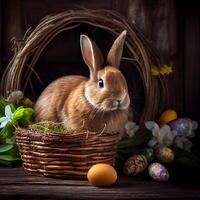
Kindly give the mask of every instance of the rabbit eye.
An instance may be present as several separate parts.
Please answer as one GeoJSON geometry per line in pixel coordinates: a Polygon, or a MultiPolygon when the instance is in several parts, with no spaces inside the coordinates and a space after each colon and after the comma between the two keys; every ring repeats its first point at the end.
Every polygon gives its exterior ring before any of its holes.
{"type": "Polygon", "coordinates": [[[104,87],[104,83],[102,79],[99,79],[98,82],[99,87],[102,88],[104,87]]]}

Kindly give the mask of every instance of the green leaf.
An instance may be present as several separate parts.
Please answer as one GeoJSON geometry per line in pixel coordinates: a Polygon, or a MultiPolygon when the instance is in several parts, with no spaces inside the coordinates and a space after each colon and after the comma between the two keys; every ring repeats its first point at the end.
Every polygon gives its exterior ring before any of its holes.
{"type": "Polygon", "coordinates": [[[18,146],[15,144],[13,144],[13,148],[8,151],[7,154],[11,155],[17,157],[15,156],[19,157],[19,155],[18,146]]]}
{"type": "Polygon", "coordinates": [[[200,158],[199,158],[191,152],[186,151],[177,147],[173,147],[172,149],[175,155],[175,157],[174,162],[182,164],[188,166],[195,168],[196,168],[200,169],[200,158]]]}
{"type": "Polygon", "coordinates": [[[0,131],[0,139],[4,140],[4,141],[8,138],[14,137],[13,136],[13,134],[15,129],[12,124],[11,122],[8,122],[4,128],[0,131]]]}
{"type": "Polygon", "coordinates": [[[19,156],[5,155],[0,155],[0,160],[7,161],[15,161],[20,160],[20,157],[19,156]]]}
{"type": "Polygon", "coordinates": [[[13,120],[16,120],[11,122],[15,125],[17,125],[19,123],[20,126],[26,126],[30,124],[30,121],[33,113],[33,109],[31,108],[24,108],[21,106],[22,107],[18,107],[13,116],[13,120]],[[17,120],[17,124],[16,122],[17,120]]]}
{"type": "Polygon", "coordinates": [[[4,105],[4,108],[6,106],[6,102],[4,98],[2,97],[0,97],[0,105],[4,105]]]}
{"type": "Polygon", "coordinates": [[[24,102],[23,102],[26,107],[33,108],[34,106],[33,102],[28,98],[25,98],[24,102]]]}
{"type": "Polygon", "coordinates": [[[0,145],[0,154],[7,152],[13,148],[15,146],[12,144],[3,144],[5,145],[0,145]]]}
{"type": "Polygon", "coordinates": [[[1,154],[0,152],[0,165],[4,165],[8,167],[12,167],[13,165],[18,164],[19,166],[20,161],[19,163],[20,159],[21,161],[17,145],[16,144],[8,145],[10,144],[6,144],[1,148],[2,152],[1,154]],[[5,147],[4,149],[2,148],[5,147]],[[7,149],[6,147],[7,145],[7,149]]]}
{"type": "Polygon", "coordinates": [[[14,113],[15,111],[16,110],[14,105],[13,104],[9,104],[11,109],[11,112],[14,113]]]}
{"type": "Polygon", "coordinates": [[[19,121],[19,122],[22,126],[26,126],[30,124],[33,113],[33,109],[31,108],[24,108],[24,113],[22,117],[19,121]]]}
{"type": "Polygon", "coordinates": [[[5,100],[1,97],[0,98],[0,117],[6,116],[5,115],[5,108],[6,104],[5,100]]]}
{"type": "Polygon", "coordinates": [[[24,118],[25,117],[30,119],[33,114],[33,112],[34,112],[32,108],[25,108],[24,114],[24,118]]]}
{"type": "Polygon", "coordinates": [[[5,153],[4,151],[4,154],[0,154],[0,160],[13,161],[20,160],[20,158],[18,148],[16,144],[14,144],[13,143],[12,148],[11,148],[5,153]]]}
{"type": "Polygon", "coordinates": [[[22,118],[24,114],[25,109],[22,107],[18,107],[16,111],[14,113],[13,118],[14,120],[18,120],[22,118]]]}
{"type": "Polygon", "coordinates": [[[12,126],[13,124],[13,127],[17,127],[18,125],[18,121],[16,119],[12,119],[10,122],[12,126]]]}
{"type": "Polygon", "coordinates": [[[0,160],[0,165],[3,165],[7,167],[12,167],[12,165],[13,167],[12,162],[3,160],[0,160]]]}
{"type": "Polygon", "coordinates": [[[15,144],[15,142],[13,138],[13,137],[9,138],[6,138],[5,141],[6,144],[15,144]]]}
{"type": "Polygon", "coordinates": [[[152,136],[151,132],[147,131],[149,132],[142,133],[138,132],[135,136],[129,139],[123,140],[118,143],[118,149],[122,148],[133,147],[143,144],[145,144],[150,140],[152,136]]]}

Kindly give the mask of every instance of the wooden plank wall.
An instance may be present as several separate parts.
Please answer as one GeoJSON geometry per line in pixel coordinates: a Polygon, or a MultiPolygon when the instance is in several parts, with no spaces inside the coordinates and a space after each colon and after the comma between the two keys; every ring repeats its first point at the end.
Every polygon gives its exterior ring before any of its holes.
{"type": "MultiPolygon", "coordinates": [[[[3,45],[1,39],[0,52],[0,61],[3,60],[3,70],[12,57],[10,40],[13,36],[20,40],[28,27],[35,27],[43,17],[49,14],[79,7],[83,7],[95,9],[103,8],[117,11],[126,16],[132,23],[136,23],[139,29],[143,31],[144,35],[155,48],[161,57],[163,64],[169,64],[174,66],[174,73],[168,77],[168,82],[170,94],[170,101],[169,106],[177,110],[180,115],[189,116],[199,121],[200,106],[198,106],[200,99],[200,66],[199,68],[200,60],[199,52],[200,48],[200,25],[199,8],[196,1],[160,0],[110,0],[106,1],[90,0],[71,0],[67,1],[63,0],[54,1],[38,0],[34,1],[28,0],[9,0],[5,1],[0,1],[0,7],[1,11],[0,18],[0,38],[3,38],[3,45]],[[2,22],[4,28],[2,31],[2,22]]],[[[45,54],[40,60],[40,65],[45,67],[39,72],[43,73],[46,70],[45,65],[49,67],[49,71],[48,77],[55,75],[50,71],[57,63],[58,69],[62,70],[59,66],[63,63],[67,62],[66,57],[67,51],[72,51],[66,49],[65,45],[62,46],[62,40],[67,36],[61,35],[62,39],[58,40],[58,44],[55,49],[49,48],[48,54],[45,54]]],[[[70,62],[77,61],[77,57],[72,55],[70,62]]]]}
{"type": "Polygon", "coordinates": [[[198,1],[193,1],[193,5],[190,1],[186,1],[185,8],[184,6],[185,12],[185,29],[183,30],[184,36],[184,44],[185,44],[183,53],[184,59],[184,112],[190,116],[195,116],[200,122],[200,105],[199,107],[200,100],[200,11],[200,6],[198,5],[198,1]]]}

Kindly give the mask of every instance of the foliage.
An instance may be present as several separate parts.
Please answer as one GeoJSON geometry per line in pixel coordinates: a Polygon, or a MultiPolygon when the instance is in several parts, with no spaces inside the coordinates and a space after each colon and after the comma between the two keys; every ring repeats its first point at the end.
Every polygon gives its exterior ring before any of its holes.
{"type": "MultiPolygon", "coordinates": [[[[159,130],[159,135],[155,129],[155,122],[153,127],[152,125],[152,129],[147,126],[147,128],[142,130],[143,131],[139,130],[131,137],[126,131],[128,138],[121,140],[118,144],[117,153],[116,166],[119,171],[123,171],[122,170],[124,163],[127,159],[135,154],[141,154],[145,155],[142,153],[146,150],[144,149],[149,149],[149,144],[153,137],[154,139],[156,135],[162,136],[162,137],[161,144],[160,142],[161,146],[165,146],[164,138],[169,135],[169,131],[166,131],[162,132],[163,128],[163,127],[159,128],[158,125],[156,130],[159,130]]],[[[180,164],[178,165],[186,166],[191,168],[200,169],[200,158],[199,158],[191,152],[186,149],[182,149],[179,147],[171,143],[168,143],[170,144],[166,146],[169,146],[172,150],[175,156],[173,163],[180,164]]],[[[151,147],[155,154],[158,147],[159,149],[159,145],[153,147],[150,145],[150,149],[151,147]]],[[[153,161],[159,161],[160,160],[156,160],[156,156],[153,161]]],[[[148,124],[151,124],[146,122],[145,125],[150,125],[148,124]]],[[[168,125],[164,125],[165,128],[168,125]]]]}
{"type": "Polygon", "coordinates": [[[1,165],[12,166],[17,162],[21,161],[20,160],[18,149],[16,143],[15,145],[14,136],[14,132],[17,126],[18,127],[24,127],[31,123],[31,119],[33,112],[33,105],[31,101],[27,98],[14,102],[8,104],[8,103],[5,99],[1,97],[0,100],[0,120],[1,124],[0,133],[0,163],[1,165]]]}
{"type": "Polygon", "coordinates": [[[175,159],[174,162],[177,163],[187,166],[194,168],[200,169],[200,158],[195,155],[191,152],[189,152],[183,149],[181,149],[177,147],[172,147],[172,149],[175,155],[175,159]]]}

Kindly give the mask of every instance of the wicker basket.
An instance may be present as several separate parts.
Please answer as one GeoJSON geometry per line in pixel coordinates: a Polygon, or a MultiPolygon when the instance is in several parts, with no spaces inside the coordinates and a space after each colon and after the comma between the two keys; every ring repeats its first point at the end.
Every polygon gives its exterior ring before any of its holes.
{"type": "Polygon", "coordinates": [[[44,132],[40,130],[35,130],[30,127],[27,129],[18,128],[16,131],[16,142],[19,148],[22,161],[23,161],[23,166],[26,172],[32,174],[51,177],[59,177],[63,178],[67,177],[72,178],[86,178],[87,173],[90,167],[95,164],[100,163],[107,163],[114,166],[117,144],[119,138],[119,134],[111,134],[113,135],[105,134],[97,134],[93,132],[81,133],[76,133],[60,134],[48,132],[48,133],[44,132]]]}

